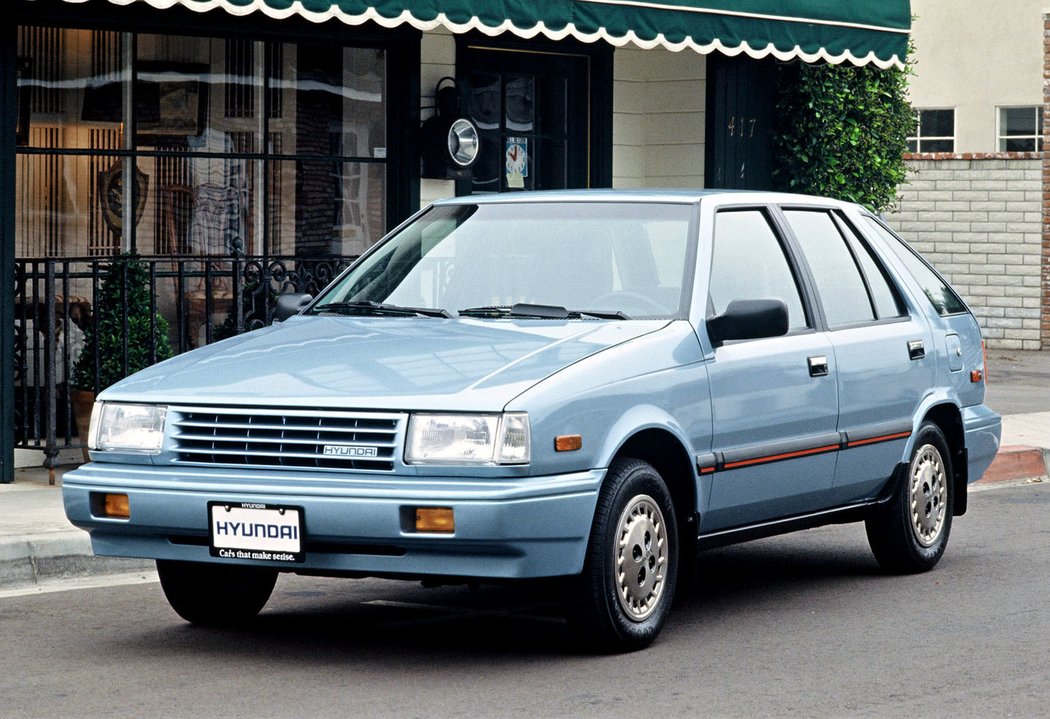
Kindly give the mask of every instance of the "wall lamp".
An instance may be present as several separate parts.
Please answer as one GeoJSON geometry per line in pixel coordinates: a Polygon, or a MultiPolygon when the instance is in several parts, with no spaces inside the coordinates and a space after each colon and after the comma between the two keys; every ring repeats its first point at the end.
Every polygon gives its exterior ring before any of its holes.
{"type": "Polygon", "coordinates": [[[432,179],[469,179],[473,177],[473,166],[477,161],[480,150],[480,135],[477,127],[471,119],[462,116],[460,95],[453,78],[445,77],[438,81],[435,91],[436,113],[423,123],[421,129],[422,177],[432,179]]]}

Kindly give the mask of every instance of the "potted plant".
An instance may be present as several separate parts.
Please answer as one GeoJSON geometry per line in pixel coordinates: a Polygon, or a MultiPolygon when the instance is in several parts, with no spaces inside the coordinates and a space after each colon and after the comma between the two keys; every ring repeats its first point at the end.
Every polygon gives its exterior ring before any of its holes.
{"type": "Polygon", "coordinates": [[[84,459],[88,460],[87,441],[91,410],[96,394],[124,377],[172,356],[167,320],[156,311],[150,288],[149,267],[135,254],[118,255],[106,269],[95,302],[95,318],[85,328],[85,343],[74,367],[72,379],[72,402],[78,434],[84,444],[84,459]]]}

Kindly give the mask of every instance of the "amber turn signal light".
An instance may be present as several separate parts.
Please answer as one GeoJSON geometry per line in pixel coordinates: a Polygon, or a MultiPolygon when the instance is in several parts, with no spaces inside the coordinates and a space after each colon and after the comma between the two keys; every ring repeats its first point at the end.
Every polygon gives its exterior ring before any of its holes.
{"type": "Polygon", "coordinates": [[[582,448],[582,435],[564,435],[555,437],[555,450],[559,452],[576,451],[582,448]]]}
{"type": "Polygon", "coordinates": [[[448,507],[420,507],[415,510],[415,528],[417,532],[440,533],[451,533],[455,531],[455,526],[453,509],[448,507]]]}
{"type": "Polygon", "coordinates": [[[98,493],[92,492],[90,496],[91,511],[93,515],[99,517],[119,519],[130,519],[130,503],[128,494],[108,493],[98,493]]]}

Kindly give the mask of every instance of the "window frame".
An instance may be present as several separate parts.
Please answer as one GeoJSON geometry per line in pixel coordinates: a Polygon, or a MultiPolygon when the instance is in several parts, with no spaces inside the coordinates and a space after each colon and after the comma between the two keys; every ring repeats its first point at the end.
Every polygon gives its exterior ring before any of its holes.
{"type": "Polygon", "coordinates": [[[1000,152],[1043,152],[1043,128],[1044,122],[1043,107],[1039,105],[1002,105],[996,107],[996,139],[997,147],[1000,152]],[[1032,110],[1035,117],[1034,134],[1012,135],[1007,135],[1003,133],[1004,117],[1005,110],[1024,110],[1032,110]],[[1030,148],[1023,150],[1008,150],[1005,143],[1020,140],[1032,140],[1034,145],[1030,148]]]}
{"type": "MultiPolygon", "coordinates": [[[[194,160],[262,162],[258,182],[265,182],[275,163],[308,160],[343,165],[356,164],[362,167],[379,166],[385,168],[384,207],[378,218],[381,225],[378,239],[418,210],[420,193],[418,153],[419,79],[420,35],[412,30],[333,32],[323,27],[288,31],[286,24],[277,25],[269,19],[245,18],[219,22],[199,20],[194,14],[173,22],[142,22],[133,26],[115,25],[102,15],[87,8],[71,8],[60,17],[41,12],[28,12],[16,22],[16,28],[36,27],[66,31],[113,31],[125,35],[131,43],[130,64],[122,61],[122,66],[134,78],[143,60],[138,57],[137,44],[142,36],[165,34],[222,41],[237,40],[260,43],[264,46],[306,44],[326,41],[341,48],[382,50],[386,54],[385,127],[387,153],[385,157],[303,154],[270,151],[264,141],[257,152],[225,151],[173,151],[139,143],[115,148],[63,147],[20,145],[15,149],[19,157],[73,158],[99,156],[124,160],[137,165],[139,159],[164,160],[174,157],[194,160]]],[[[119,249],[136,251],[152,257],[148,242],[134,222],[121,237],[119,249]]],[[[267,245],[259,245],[253,255],[274,256],[275,250],[267,245]]],[[[270,229],[265,226],[259,241],[269,243],[270,229]]],[[[269,117],[259,119],[266,128],[261,137],[268,137],[269,117]]],[[[256,209],[265,225],[269,218],[264,210],[256,209]]],[[[56,256],[73,256],[63,249],[56,256]]]]}
{"type": "Polygon", "coordinates": [[[909,317],[908,307],[901,289],[887,268],[883,259],[875,252],[869,239],[850,222],[841,209],[829,206],[784,203],[775,206],[782,215],[786,233],[790,233],[790,242],[798,245],[805,275],[818,310],[822,331],[833,331],[906,321],[909,317]],[[806,212],[818,212],[829,215],[861,279],[873,319],[841,323],[829,323],[816,277],[786,213],[799,211],[806,212]],[[899,314],[891,317],[881,317],[870,279],[857,253],[857,249],[866,251],[889,289],[899,314]],[[858,249],[850,240],[849,234],[861,245],[858,249]]]}
{"type": "Polygon", "coordinates": [[[793,237],[786,228],[784,219],[776,205],[765,203],[750,205],[725,205],[714,208],[711,229],[711,255],[707,270],[708,275],[705,320],[714,317],[710,278],[714,271],[714,256],[718,216],[724,213],[757,212],[761,214],[769,226],[774,238],[779,245],[783,253],[800,299],[803,315],[804,325],[789,329],[785,336],[793,336],[817,332],[826,328],[822,312],[813,290],[814,284],[807,265],[800,260],[800,250],[793,237]]]}
{"type": "MultiPolygon", "coordinates": [[[[885,259],[881,257],[869,238],[864,234],[862,230],[851,221],[842,210],[835,209],[831,212],[833,217],[840,226],[840,230],[844,235],[851,234],[869,256],[890,292],[898,314],[892,317],[880,317],[878,306],[869,276],[864,270],[863,263],[854,255],[855,260],[859,267],[875,311],[876,320],[870,324],[891,323],[909,320],[909,309],[905,297],[905,293],[900,286],[899,281],[886,265],[885,259]]],[[[850,242],[847,235],[846,243],[850,250],[855,253],[854,244],[850,242]]]]}
{"type": "Polygon", "coordinates": [[[921,153],[946,152],[955,153],[956,129],[956,107],[925,107],[912,109],[915,122],[915,134],[907,136],[908,152],[921,153]],[[950,112],[952,120],[952,135],[924,135],[922,129],[922,117],[925,112],[950,112]],[[923,145],[924,141],[933,142],[951,141],[951,149],[944,150],[940,149],[925,149],[923,145]]]}

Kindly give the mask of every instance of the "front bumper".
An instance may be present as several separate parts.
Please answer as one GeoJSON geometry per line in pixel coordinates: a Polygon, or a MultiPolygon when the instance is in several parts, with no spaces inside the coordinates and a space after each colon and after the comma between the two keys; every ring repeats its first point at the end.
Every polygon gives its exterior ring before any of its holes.
{"type": "Polygon", "coordinates": [[[213,468],[167,468],[93,462],[63,476],[63,497],[66,514],[73,524],[89,532],[97,555],[216,562],[232,561],[211,556],[208,541],[208,502],[251,502],[302,507],[304,515],[304,563],[253,562],[286,570],[323,574],[354,573],[399,576],[431,576],[485,578],[533,578],[579,574],[582,568],[598,492],[605,470],[539,477],[505,478],[416,477],[370,474],[344,474],[213,468]],[[424,534],[405,530],[404,515],[419,506],[453,507],[456,531],[451,534],[424,534]],[[130,520],[96,517],[92,512],[91,493],[122,492],[129,496],[130,520]]]}

